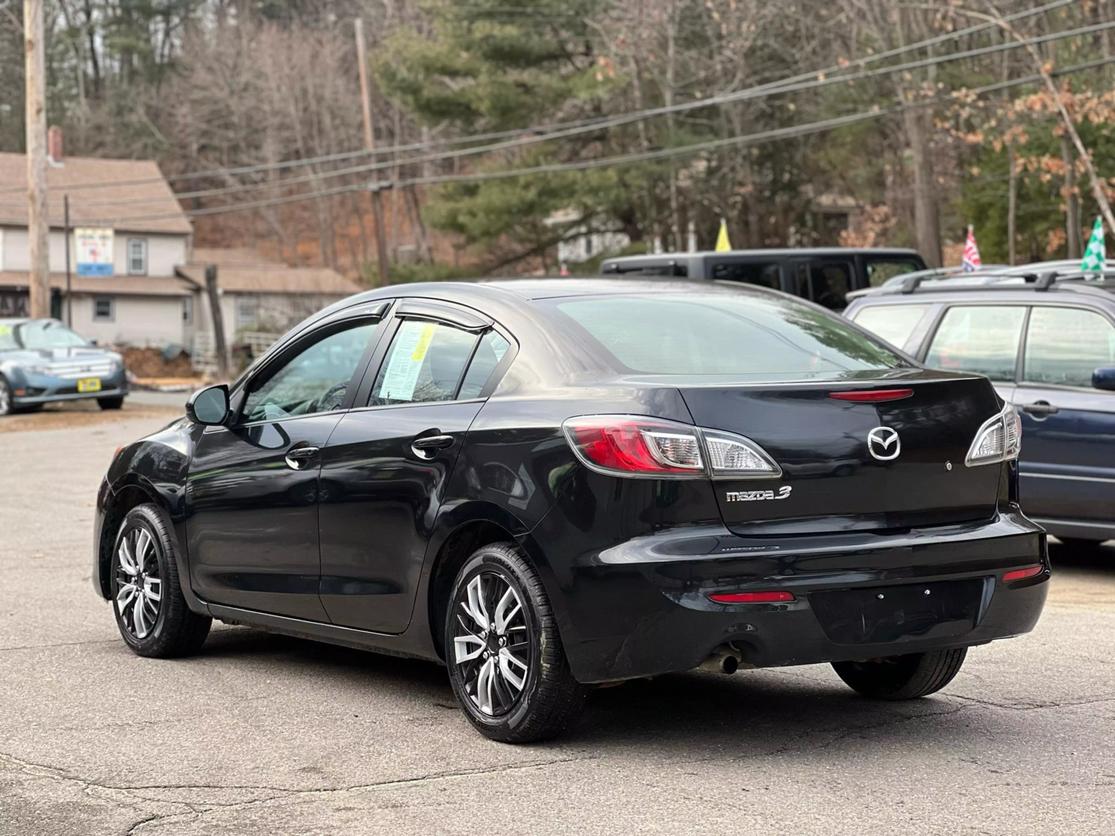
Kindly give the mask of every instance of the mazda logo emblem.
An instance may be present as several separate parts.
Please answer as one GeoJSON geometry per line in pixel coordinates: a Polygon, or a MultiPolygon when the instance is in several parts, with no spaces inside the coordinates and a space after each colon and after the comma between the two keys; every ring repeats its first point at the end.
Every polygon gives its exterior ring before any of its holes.
{"type": "Polygon", "coordinates": [[[896,459],[899,455],[901,450],[901,443],[898,433],[892,428],[882,426],[872,429],[867,436],[867,444],[870,455],[878,461],[888,461],[896,459]]]}

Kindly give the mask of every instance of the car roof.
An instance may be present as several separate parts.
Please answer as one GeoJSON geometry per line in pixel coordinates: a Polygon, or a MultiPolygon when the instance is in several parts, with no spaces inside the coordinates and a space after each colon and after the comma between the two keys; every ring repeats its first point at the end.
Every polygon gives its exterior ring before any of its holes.
{"type": "Polygon", "coordinates": [[[1035,294],[1069,294],[1091,298],[1103,303],[1115,304],[1115,271],[1104,271],[1102,279],[1096,279],[1079,271],[1079,264],[1074,262],[1072,271],[1041,270],[1036,268],[1049,265],[1033,265],[969,273],[959,276],[934,277],[930,275],[913,274],[881,287],[859,291],[849,295],[850,303],[859,307],[864,304],[901,303],[982,299],[1032,299],[1035,294]]]}
{"type": "Polygon", "coordinates": [[[613,257],[605,259],[605,263],[621,262],[628,263],[651,263],[657,261],[702,258],[729,258],[737,257],[760,258],[779,258],[852,255],[860,254],[869,255],[911,257],[922,258],[915,249],[901,248],[863,248],[819,247],[817,248],[768,248],[721,251],[669,252],[613,257]]]}

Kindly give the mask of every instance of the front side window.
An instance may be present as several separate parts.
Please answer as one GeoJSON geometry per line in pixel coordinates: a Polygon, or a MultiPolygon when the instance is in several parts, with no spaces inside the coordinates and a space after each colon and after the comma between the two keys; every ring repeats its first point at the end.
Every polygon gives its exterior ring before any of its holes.
{"type": "Polygon", "coordinates": [[[874,333],[887,342],[896,347],[903,348],[931,306],[924,304],[911,304],[909,305],[879,305],[861,309],[854,319],[856,324],[874,333]]]}
{"type": "Polygon", "coordinates": [[[586,332],[584,341],[594,340],[626,370],[659,375],[726,375],[749,377],[813,376],[904,367],[909,364],[885,345],[865,335],[841,319],[791,299],[753,292],[661,294],[651,298],[624,295],[553,299],[544,301],[586,332]]]}
{"type": "Polygon", "coordinates": [[[1075,308],[1035,307],[1030,316],[1024,361],[1024,378],[1027,382],[1086,387],[1091,386],[1093,372],[1098,368],[1115,366],[1115,327],[1103,316],[1094,312],[1075,308]]]}
{"type": "Polygon", "coordinates": [[[798,264],[796,273],[799,295],[827,308],[837,310],[846,307],[846,294],[853,289],[853,266],[849,261],[819,260],[813,262],[798,264]]]}
{"type": "Polygon", "coordinates": [[[995,381],[1014,381],[1016,361],[1025,313],[1025,307],[1001,306],[956,306],[947,311],[932,341],[926,360],[926,365],[943,370],[973,372],[985,375],[995,381]]]}
{"type": "Polygon", "coordinates": [[[130,238],[128,241],[128,247],[127,251],[128,259],[128,275],[147,275],[147,240],[143,238],[130,238]]]}
{"type": "Polygon", "coordinates": [[[93,302],[93,321],[110,322],[114,320],[113,299],[110,297],[94,297],[93,302]]]}
{"type": "Polygon", "coordinates": [[[870,286],[875,287],[883,285],[888,280],[897,276],[919,271],[924,269],[923,265],[913,260],[901,259],[874,259],[868,258],[866,262],[866,272],[870,286]]]}
{"type": "Polygon", "coordinates": [[[424,403],[455,400],[465,371],[477,342],[478,336],[446,324],[414,319],[403,319],[378,373],[371,394],[369,405],[376,406],[409,403],[424,403]]]}
{"type": "Polygon", "coordinates": [[[274,372],[252,382],[242,411],[243,421],[275,421],[290,417],[332,411],[342,407],[351,380],[379,323],[363,322],[325,336],[302,350],[283,364],[274,372]]]}

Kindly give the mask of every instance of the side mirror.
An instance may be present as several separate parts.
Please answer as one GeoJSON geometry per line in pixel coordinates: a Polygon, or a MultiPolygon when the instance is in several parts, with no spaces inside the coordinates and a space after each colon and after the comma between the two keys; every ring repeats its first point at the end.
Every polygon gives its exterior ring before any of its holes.
{"type": "Polygon", "coordinates": [[[191,421],[203,425],[222,425],[226,422],[229,412],[229,390],[227,385],[221,384],[198,390],[192,394],[186,404],[186,415],[191,421]]]}
{"type": "Polygon", "coordinates": [[[1106,367],[1097,369],[1093,372],[1092,379],[1092,386],[1097,389],[1108,391],[1115,391],[1115,367],[1106,367]]]}

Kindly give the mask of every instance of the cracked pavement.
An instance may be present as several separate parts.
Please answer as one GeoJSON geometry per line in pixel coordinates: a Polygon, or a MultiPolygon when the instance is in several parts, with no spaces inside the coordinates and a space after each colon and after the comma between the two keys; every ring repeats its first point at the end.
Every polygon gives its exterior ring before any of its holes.
{"type": "Polygon", "coordinates": [[[0,834],[308,834],[446,832],[712,832],[762,830],[831,833],[1112,833],[1115,822],[1115,546],[1087,559],[1054,546],[1055,576],[1047,611],[1034,634],[972,650],[958,678],[941,695],[906,704],[872,703],[855,697],[826,666],[743,672],[731,677],[700,673],[670,676],[597,691],[575,733],[557,743],[516,748],[484,741],[459,716],[442,669],[430,665],[217,625],[200,656],[176,661],[140,659],[119,641],[108,604],[97,599],[90,585],[90,531],[95,488],[115,447],[161,424],[150,416],[57,430],[23,430],[5,434],[0,501],[0,834]]]}

